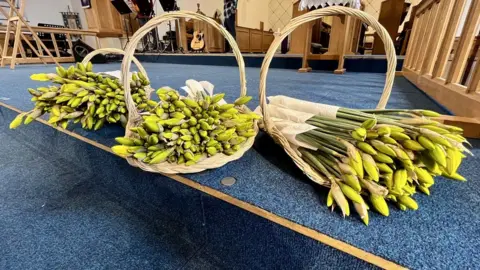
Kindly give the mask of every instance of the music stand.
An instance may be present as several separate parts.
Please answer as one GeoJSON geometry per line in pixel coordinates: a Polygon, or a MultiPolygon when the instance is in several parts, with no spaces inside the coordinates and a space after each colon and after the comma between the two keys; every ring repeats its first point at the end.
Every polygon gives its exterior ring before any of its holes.
{"type": "MultiPolygon", "coordinates": [[[[170,12],[180,10],[176,2],[176,0],[159,0],[160,3],[162,7],[165,12],[170,12]]],[[[172,35],[172,25],[171,21],[168,21],[168,25],[169,29],[168,34],[168,41],[169,41],[168,45],[164,45],[164,47],[162,51],[161,50],[162,53],[166,51],[169,46],[171,47],[171,52],[174,53],[176,52],[174,48],[174,44],[173,43],[174,39],[172,35]]],[[[183,53],[183,48],[179,47],[178,45],[177,51],[183,53]]],[[[176,23],[178,26],[178,21],[176,18],[176,23]]],[[[180,30],[179,26],[178,29],[180,30]]]]}
{"type": "Polygon", "coordinates": [[[112,5],[114,6],[121,15],[123,19],[124,23],[124,29],[127,37],[127,41],[123,49],[125,49],[129,42],[130,42],[129,37],[128,24],[131,28],[131,24],[129,14],[131,14],[133,12],[130,8],[126,3],[125,1],[121,0],[111,0],[112,5]],[[128,15],[128,23],[126,18],[128,15]]]}

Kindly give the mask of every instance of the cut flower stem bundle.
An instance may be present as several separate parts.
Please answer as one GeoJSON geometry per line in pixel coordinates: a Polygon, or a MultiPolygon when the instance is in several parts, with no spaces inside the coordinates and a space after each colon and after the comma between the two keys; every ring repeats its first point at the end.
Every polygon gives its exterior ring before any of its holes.
{"type": "MultiPolygon", "coordinates": [[[[428,118],[439,116],[436,112],[425,110],[357,110],[337,107],[334,114],[314,114],[303,122],[311,126],[309,130],[296,135],[293,142],[289,140],[291,144],[297,144],[300,155],[325,181],[330,183],[330,190],[327,197],[327,207],[339,207],[344,216],[349,216],[352,205],[365,224],[369,223],[368,211],[370,207],[384,216],[389,216],[389,208],[387,201],[392,203],[402,210],[418,210],[418,205],[413,196],[419,191],[430,196],[430,188],[434,183],[434,176],[443,176],[455,180],[466,181],[457,171],[466,153],[472,154],[462,143],[468,143],[462,135],[462,129],[454,126],[445,125],[428,118]]],[[[278,114],[273,113],[273,117],[282,117],[288,121],[292,120],[286,112],[295,115],[306,113],[294,110],[301,108],[304,101],[287,98],[287,104],[268,104],[273,109],[279,105],[282,113],[278,114]]]]}
{"type": "MultiPolygon", "coordinates": [[[[244,112],[241,108],[251,100],[252,96],[244,96],[239,98],[232,104],[227,104],[223,99],[225,94],[207,95],[203,90],[198,92],[198,95],[183,97],[173,89],[166,87],[157,90],[157,94],[160,100],[148,111],[141,114],[143,120],[136,126],[129,129],[134,133],[133,136],[115,138],[119,145],[113,146],[112,150],[118,155],[125,157],[132,157],[146,164],[158,164],[164,162],[174,163],[180,165],[191,166],[203,159],[222,153],[226,155],[232,155],[240,149],[247,139],[256,135],[254,128],[255,120],[261,117],[252,112],[244,112]]],[[[195,88],[202,88],[197,81],[189,80],[191,85],[199,85],[195,88]]]]}
{"type": "MultiPolygon", "coordinates": [[[[93,73],[93,66],[90,62],[86,65],[79,63],[66,69],[57,66],[57,74],[32,74],[31,79],[37,81],[48,81],[55,84],[47,87],[29,88],[28,92],[32,95],[31,101],[35,103],[35,107],[31,111],[19,114],[10,125],[11,130],[23,124],[28,124],[44,114],[49,113],[49,123],[66,129],[70,122],[82,124],[82,128],[90,130],[98,130],[106,123],[120,123],[125,126],[127,119],[127,109],[124,99],[124,89],[118,78],[102,73],[93,73]]],[[[149,100],[147,89],[150,83],[143,73],[132,73],[131,89],[134,102],[138,109],[149,110],[152,105],[157,103],[149,100]]]]}

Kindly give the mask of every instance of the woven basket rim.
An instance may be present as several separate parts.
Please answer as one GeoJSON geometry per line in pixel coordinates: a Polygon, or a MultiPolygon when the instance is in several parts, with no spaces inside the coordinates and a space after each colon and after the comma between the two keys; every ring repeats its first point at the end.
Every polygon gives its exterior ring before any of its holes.
{"type": "MultiPolygon", "coordinates": [[[[121,74],[128,74],[132,60],[134,61],[134,53],[138,43],[147,33],[162,23],[171,20],[183,18],[187,18],[199,20],[208,23],[220,32],[230,44],[239,67],[240,81],[240,97],[245,96],[247,92],[245,66],[243,57],[235,40],[228,31],[214,20],[208,17],[198,13],[190,11],[176,11],[174,12],[164,13],[152,19],[139,29],[135,33],[130,39],[130,43],[126,47],[122,63],[121,70],[121,74]]],[[[194,173],[209,169],[217,168],[222,166],[229,162],[241,158],[253,145],[256,136],[247,139],[234,154],[229,156],[222,154],[218,154],[207,158],[191,166],[181,166],[165,162],[157,164],[147,164],[132,158],[127,158],[127,161],[133,166],[139,167],[143,170],[158,173],[170,174],[185,173],[194,173]]],[[[122,84],[124,85],[125,101],[129,112],[125,135],[126,137],[135,136],[129,129],[136,125],[141,118],[132,99],[131,95],[130,80],[129,76],[122,76],[122,84]]],[[[259,130],[256,120],[254,124],[255,135],[257,135],[259,130]]],[[[245,106],[241,106],[240,109],[251,111],[245,106]]]]}
{"type": "Polygon", "coordinates": [[[330,187],[330,181],[316,172],[309,164],[304,161],[296,150],[270,120],[267,107],[266,88],[266,81],[269,67],[276,51],[285,37],[286,37],[298,27],[304,24],[326,16],[347,15],[352,16],[366,23],[374,28],[384,44],[387,58],[387,69],[385,85],[380,99],[377,108],[381,109],[385,108],[389,98],[393,84],[397,59],[396,58],[393,42],[385,28],[372,16],[360,10],[346,7],[335,6],[314,10],[294,18],[285,26],[275,38],[266,54],[261,66],[260,75],[259,96],[263,117],[263,125],[265,130],[276,142],[280,144],[298,167],[314,182],[327,187],[330,187]]]}

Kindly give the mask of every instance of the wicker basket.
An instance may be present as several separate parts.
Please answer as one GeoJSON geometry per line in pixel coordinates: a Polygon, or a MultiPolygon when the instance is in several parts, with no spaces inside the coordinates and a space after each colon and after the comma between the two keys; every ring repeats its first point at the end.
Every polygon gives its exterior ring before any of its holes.
{"type": "Polygon", "coordinates": [[[301,170],[313,181],[321,185],[329,187],[331,184],[322,177],[307,163],[303,160],[291,146],[288,141],[270,120],[267,108],[266,89],[266,81],[269,67],[273,57],[283,39],[298,27],[303,24],[326,16],[345,15],[350,15],[372,26],[380,37],[385,45],[385,49],[388,63],[387,69],[386,80],[383,92],[376,109],[383,109],[388,101],[392,87],[395,75],[396,59],[395,51],[393,43],[388,33],[382,25],[372,16],[362,11],[355,9],[343,7],[328,7],[312,11],[291,20],[274,40],[269,49],[262,64],[261,70],[259,91],[260,105],[263,115],[263,128],[277,143],[281,144],[287,153],[301,170]]]}
{"type": "MultiPolygon", "coordinates": [[[[138,135],[130,131],[131,127],[139,126],[143,120],[139,114],[131,97],[130,81],[130,76],[123,76],[129,73],[131,61],[135,61],[134,52],[140,40],[149,32],[162,23],[170,20],[182,18],[187,18],[199,20],[208,23],[221,32],[232,48],[239,67],[240,75],[240,97],[246,95],[245,63],[234,38],[230,35],[226,29],[212,19],[198,13],[187,11],[177,11],[175,12],[165,13],[152,19],[142,27],[131,37],[130,42],[125,50],[125,56],[122,63],[122,83],[124,86],[125,96],[125,100],[129,114],[125,137],[134,137],[138,135]]],[[[251,148],[254,142],[255,136],[249,138],[242,144],[240,149],[230,156],[220,153],[208,158],[201,160],[194,165],[190,166],[181,165],[164,162],[152,165],[141,162],[133,158],[127,158],[127,161],[133,166],[138,167],[146,171],[168,174],[187,173],[193,173],[220,167],[231,161],[239,159],[247,151],[251,148]]],[[[242,106],[238,111],[251,112],[246,106],[242,106]]],[[[256,121],[254,124],[255,134],[259,133],[256,121]]]]}

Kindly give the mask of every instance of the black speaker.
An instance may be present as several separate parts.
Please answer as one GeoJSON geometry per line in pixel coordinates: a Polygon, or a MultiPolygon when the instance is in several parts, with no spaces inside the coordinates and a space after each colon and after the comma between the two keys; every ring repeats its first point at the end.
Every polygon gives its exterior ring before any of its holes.
{"type": "Polygon", "coordinates": [[[111,2],[115,8],[116,8],[119,13],[123,15],[124,14],[129,14],[133,12],[124,0],[111,0],[111,2]]]}
{"type": "MultiPolygon", "coordinates": [[[[95,50],[80,39],[72,43],[73,47],[73,53],[75,61],[76,62],[81,62],[87,54],[95,50]]],[[[105,55],[100,54],[95,56],[94,56],[91,61],[93,63],[106,63],[107,61],[105,55]]]]}
{"type": "Polygon", "coordinates": [[[159,0],[160,3],[164,11],[167,12],[179,10],[178,6],[177,5],[176,0],[159,0]]]}

